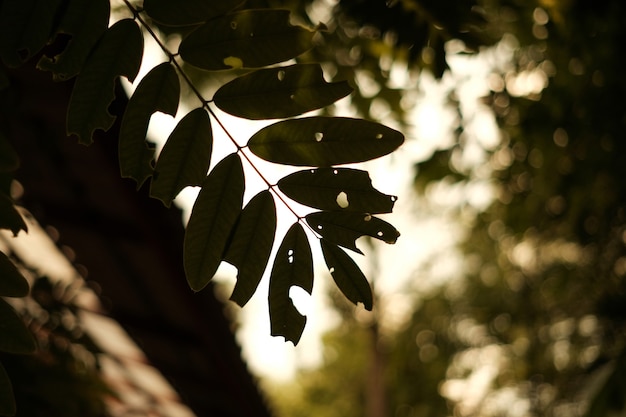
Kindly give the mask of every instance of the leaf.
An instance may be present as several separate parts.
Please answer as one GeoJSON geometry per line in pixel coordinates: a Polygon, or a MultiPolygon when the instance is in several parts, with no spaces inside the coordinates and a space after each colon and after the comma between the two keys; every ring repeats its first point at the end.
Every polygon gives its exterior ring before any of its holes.
{"type": "Polygon", "coordinates": [[[175,26],[184,26],[198,24],[202,23],[224,14],[234,9],[245,1],[243,0],[222,0],[218,1],[196,0],[144,0],[143,6],[147,14],[156,21],[164,25],[175,26]]]}
{"type": "Polygon", "coordinates": [[[29,285],[27,281],[17,269],[11,260],[2,252],[0,252],[0,296],[13,297],[23,297],[27,295],[29,291],[29,285]]]}
{"type": "Polygon", "coordinates": [[[203,108],[197,108],[188,113],[177,125],[170,135],[159,156],[155,168],[150,190],[150,195],[163,201],[166,207],[170,207],[172,201],[182,189],[188,186],[201,185],[209,169],[212,150],[213,139],[209,116],[203,108]]]}
{"type": "Polygon", "coordinates": [[[15,311],[4,299],[0,298],[0,336],[0,352],[19,354],[26,354],[34,352],[36,348],[36,344],[32,335],[15,311]]]}
{"type": "Polygon", "coordinates": [[[162,63],[151,70],[141,81],[129,101],[121,123],[119,139],[119,156],[121,173],[122,177],[135,179],[138,188],[153,174],[154,147],[145,140],[151,115],[157,111],[173,115],[177,113],[180,91],[180,85],[176,71],[170,63],[162,63]]]}
{"type": "Polygon", "coordinates": [[[324,210],[340,210],[364,213],[388,213],[392,211],[397,197],[384,194],[373,188],[368,171],[345,168],[320,168],[295,172],[279,180],[277,186],[286,196],[304,205],[324,210]]]}
{"type": "Polygon", "coordinates": [[[137,24],[131,19],[124,19],[116,23],[107,30],[86,62],[81,73],[77,78],[69,103],[67,123],[68,135],[76,134],[82,144],[92,144],[92,133],[97,129],[109,130],[115,119],[108,111],[108,107],[115,97],[115,80],[122,75],[133,81],[139,70],[143,52],[143,37],[137,24]]]}
{"type": "Polygon", "coordinates": [[[0,416],[14,416],[16,412],[16,407],[14,395],[10,379],[0,361],[0,416]]]}
{"type": "Polygon", "coordinates": [[[218,163],[206,178],[194,205],[187,227],[184,240],[184,267],[189,285],[195,291],[199,291],[207,285],[215,273],[221,261],[231,233],[241,211],[245,184],[242,164],[238,155],[234,152],[218,163]]]}
{"type": "Polygon", "coordinates": [[[327,83],[324,79],[322,69],[319,64],[297,64],[292,66],[264,69],[258,70],[235,79],[219,88],[213,98],[216,105],[222,110],[233,115],[249,119],[262,119],[285,118],[298,115],[327,106],[351,93],[352,89],[347,82],[327,83]]]}
{"type": "Polygon", "coordinates": [[[275,236],[277,219],[275,204],[271,192],[266,190],[253,197],[243,210],[234,232],[230,245],[227,250],[224,259],[238,268],[237,282],[230,299],[243,307],[249,300],[256,290],[268,263],[275,236]]]}
{"type": "Polygon", "coordinates": [[[16,209],[11,198],[4,193],[0,193],[0,229],[10,229],[15,237],[16,237],[20,230],[28,231],[27,225],[21,215],[16,209]]]}
{"type": "Polygon", "coordinates": [[[289,10],[256,9],[254,10],[244,10],[219,17],[208,22],[198,28],[188,35],[181,43],[179,49],[179,54],[184,61],[197,67],[208,70],[221,70],[235,68],[252,68],[261,67],[285,61],[296,57],[312,47],[312,38],[314,33],[301,27],[293,26],[289,23],[289,10]]]}
{"type": "Polygon", "coordinates": [[[306,323],[306,317],[299,313],[289,295],[289,291],[292,286],[297,286],[311,294],[313,286],[313,265],[311,249],[303,227],[298,223],[294,223],[287,232],[277,252],[270,277],[269,292],[269,310],[272,336],[284,336],[287,341],[291,341],[295,346],[299,341],[306,323]]]}
{"type": "Polygon", "coordinates": [[[365,235],[378,239],[393,245],[401,234],[392,225],[378,218],[374,217],[369,214],[345,212],[316,212],[308,214],[305,218],[310,227],[325,239],[331,242],[352,250],[360,254],[363,252],[356,247],[356,239],[365,235]]]}
{"type": "Polygon", "coordinates": [[[273,124],[262,129],[251,137],[248,143],[249,148],[254,154],[267,161],[289,165],[326,167],[334,165],[361,162],[381,157],[393,151],[403,143],[404,138],[401,133],[378,123],[360,119],[316,116],[318,117],[299,118],[283,121],[273,124]]]}
{"type": "Polygon", "coordinates": [[[110,12],[110,3],[106,0],[69,0],[69,4],[56,31],[60,33],[68,34],[72,36],[64,51],[52,58],[43,55],[38,63],[37,68],[46,71],[52,71],[54,81],[63,81],[73,77],[79,73],[96,43],[108,27],[110,12]]]}
{"type": "Polygon", "coordinates": [[[373,298],[370,286],[367,280],[361,270],[348,254],[335,245],[324,239],[320,239],[321,248],[327,266],[336,284],[343,294],[354,304],[363,303],[366,310],[371,311],[373,306],[373,298]]]}
{"type": "Polygon", "coordinates": [[[42,49],[47,42],[51,34],[57,9],[61,3],[61,0],[4,0],[0,5],[0,56],[5,65],[9,67],[19,67],[42,49]]]}

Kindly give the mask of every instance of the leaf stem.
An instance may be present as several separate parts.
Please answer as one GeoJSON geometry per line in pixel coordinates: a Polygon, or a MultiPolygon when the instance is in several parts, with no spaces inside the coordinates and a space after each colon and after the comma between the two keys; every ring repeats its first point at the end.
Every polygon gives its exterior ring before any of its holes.
{"type": "Polygon", "coordinates": [[[238,153],[243,157],[256,173],[265,183],[270,191],[278,198],[297,219],[297,221],[304,224],[315,233],[306,222],[303,221],[304,217],[300,216],[290,205],[282,195],[276,189],[276,185],[271,183],[243,150],[246,146],[240,146],[209,105],[213,100],[207,101],[183,69],[181,65],[175,58],[180,54],[171,52],[167,47],[159,38],[155,32],[145,20],[140,15],[142,11],[131,4],[129,0],[123,0],[123,1],[135,18],[155,41],[160,48],[178,72],[183,80],[202,104],[202,106],[217,123],[236,148],[238,153]]]}

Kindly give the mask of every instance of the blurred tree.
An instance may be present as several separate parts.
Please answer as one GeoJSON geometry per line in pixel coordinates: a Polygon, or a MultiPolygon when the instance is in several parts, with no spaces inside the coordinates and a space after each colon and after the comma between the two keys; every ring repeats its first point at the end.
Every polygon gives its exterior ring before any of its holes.
{"type": "MultiPolygon", "coordinates": [[[[485,164],[464,165],[459,163],[470,150],[466,121],[460,107],[455,142],[416,165],[416,191],[427,194],[442,179],[461,188],[488,175],[495,196],[488,209],[471,217],[463,247],[466,262],[459,276],[426,297],[418,293],[413,315],[407,326],[380,340],[386,342],[388,415],[405,416],[581,416],[603,416],[624,412],[625,321],[626,229],[626,166],[623,162],[626,115],[622,102],[626,89],[620,61],[626,42],[625,7],[622,1],[538,1],[528,2],[483,2],[491,33],[505,33],[495,51],[510,53],[513,58],[505,63],[491,62],[494,70],[487,81],[492,93],[483,101],[492,108],[501,128],[501,142],[495,148],[485,147],[481,150],[485,164]]],[[[355,348],[338,349],[336,337],[351,346],[356,340],[345,336],[344,326],[357,327],[354,320],[346,319],[339,329],[330,333],[328,349],[333,355],[319,370],[302,372],[304,391],[299,400],[310,401],[310,393],[329,384],[323,375],[331,376],[354,355],[355,348]]],[[[360,379],[327,392],[332,398],[329,407],[365,392],[365,381],[360,379]]],[[[354,33],[363,33],[366,21],[382,34],[394,27],[375,22],[374,17],[356,13],[354,33]]],[[[458,212],[465,222],[475,209],[461,206],[458,212]]],[[[457,106],[459,94],[453,89],[449,102],[457,106]]],[[[397,53],[393,59],[405,59],[409,68],[414,61],[397,53]]]]}

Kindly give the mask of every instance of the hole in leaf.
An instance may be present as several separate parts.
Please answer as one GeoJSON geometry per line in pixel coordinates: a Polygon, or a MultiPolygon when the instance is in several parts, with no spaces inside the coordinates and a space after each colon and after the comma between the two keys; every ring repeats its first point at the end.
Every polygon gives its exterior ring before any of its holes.
{"type": "Polygon", "coordinates": [[[329,271],[331,274],[334,273],[335,269],[334,267],[331,267],[330,266],[329,271]]]}
{"type": "Polygon", "coordinates": [[[323,226],[321,225],[317,225],[317,229],[320,230],[324,229],[323,228],[323,226]]]}
{"type": "Polygon", "coordinates": [[[391,196],[391,201],[393,202],[397,201],[397,197],[395,196],[391,196]]]}
{"type": "Polygon", "coordinates": [[[294,252],[293,249],[289,249],[288,252],[288,256],[293,256],[294,252]]]}
{"type": "Polygon", "coordinates": [[[230,26],[232,30],[233,28],[233,30],[237,28],[237,22],[235,21],[231,21],[230,26]]]}
{"type": "Polygon", "coordinates": [[[295,95],[293,94],[291,94],[290,97],[291,100],[295,100],[295,95]]]}
{"type": "Polygon", "coordinates": [[[315,169],[311,169],[310,171],[313,175],[315,173],[315,169]]]}
{"type": "Polygon", "coordinates": [[[383,138],[383,134],[382,133],[378,133],[375,137],[377,139],[381,139],[383,138]]]}
{"type": "Polygon", "coordinates": [[[383,232],[382,231],[378,231],[377,234],[377,236],[382,237],[383,236],[383,232]]]}
{"type": "Polygon", "coordinates": [[[285,71],[283,70],[279,70],[277,74],[277,77],[279,81],[285,80],[284,79],[285,75],[285,71]]]}
{"type": "Polygon", "coordinates": [[[294,257],[292,256],[288,256],[288,262],[289,264],[293,264],[294,260],[294,257]]]}
{"type": "Polygon", "coordinates": [[[323,139],[323,135],[324,136],[322,132],[316,132],[315,135],[315,139],[318,143],[319,142],[323,139]]]}
{"type": "Polygon", "coordinates": [[[371,221],[372,217],[370,214],[366,214],[364,218],[364,222],[365,220],[366,222],[371,221]]]}
{"type": "Polygon", "coordinates": [[[338,170],[334,169],[336,170],[333,170],[333,174],[337,175],[338,174],[338,170]]]}
{"type": "Polygon", "coordinates": [[[241,58],[232,56],[230,56],[223,59],[223,63],[228,66],[229,66],[234,69],[242,68],[243,66],[243,62],[241,58]]]}
{"type": "Polygon", "coordinates": [[[305,315],[310,314],[313,308],[311,296],[307,291],[296,285],[289,287],[289,296],[293,302],[294,305],[300,314],[305,315]]]}
{"type": "Polygon", "coordinates": [[[350,205],[349,204],[348,198],[346,193],[342,191],[337,196],[336,201],[340,208],[346,208],[350,205]]]}

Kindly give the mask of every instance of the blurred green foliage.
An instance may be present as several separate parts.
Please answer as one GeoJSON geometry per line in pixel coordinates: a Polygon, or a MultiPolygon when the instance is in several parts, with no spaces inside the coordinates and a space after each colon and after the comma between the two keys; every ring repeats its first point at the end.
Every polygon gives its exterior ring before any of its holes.
{"type": "MultiPolygon", "coordinates": [[[[415,293],[413,312],[405,326],[372,341],[358,335],[368,331],[352,318],[352,311],[344,312],[341,326],[327,334],[326,349],[333,360],[326,358],[319,369],[300,372],[298,398],[280,408],[282,416],[309,407],[319,389],[326,394],[324,410],[299,415],[332,415],[338,404],[368,393],[367,379],[362,372],[350,382],[334,386],[338,375],[350,375],[368,366],[369,360],[355,364],[354,357],[367,358],[368,352],[382,351],[386,365],[385,378],[386,416],[605,416],[623,412],[626,380],[623,372],[626,337],[626,164],[622,161],[626,151],[626,113],[622,103],[626,88],[621,61],[626,43],[626,5],[618,0],[591,1],[482,1],[487,34],[504,34],[498,45],[513,51],[511,62],[494,66],[488,82],[492,92],[479,105],[490,105],[499,124],[501,140],[497,147],[481,149],[487,162],[462,171],[452,159],[467,152],[466,121],[460,116],[458,126],[453,126],[455,141],[416,165],[415,192],[427,195],[431,186],[443,180],[461,187],[488,173],[495,197],[487,209],[471,217],[462,246],[465,269],[449,282],[426,295],[408,287],[406,293],[415,293]]],[[[388,27],[370,17],[356,12],[354,33],[363,33],[370,23],[381,36],[359,50],[368,52],[404,19],[391,20],[388,27]]],[[[396,52],[393,58],[421,71],[424,63],[396,52]]],[[[361,407],[364,403],[355,401],[355,415],[380,415],[361,407]]],[[[358,2],[338,2],[338,7],[348,15],[344,3],[357,7],[358,2]]],[[[466,207],[461,205],[457,214],[467,222],[466,207]]],[[[388,49],[401,52],[402,43],[393,43],[388,49]]],[[[456,91],[449,98],[451,105],[458,106],[456,91]]],[[[375,76],[383,91],[387,78],[375,76]]],[[[395,110],[399,120],[406,115],[395,110]]]]}

